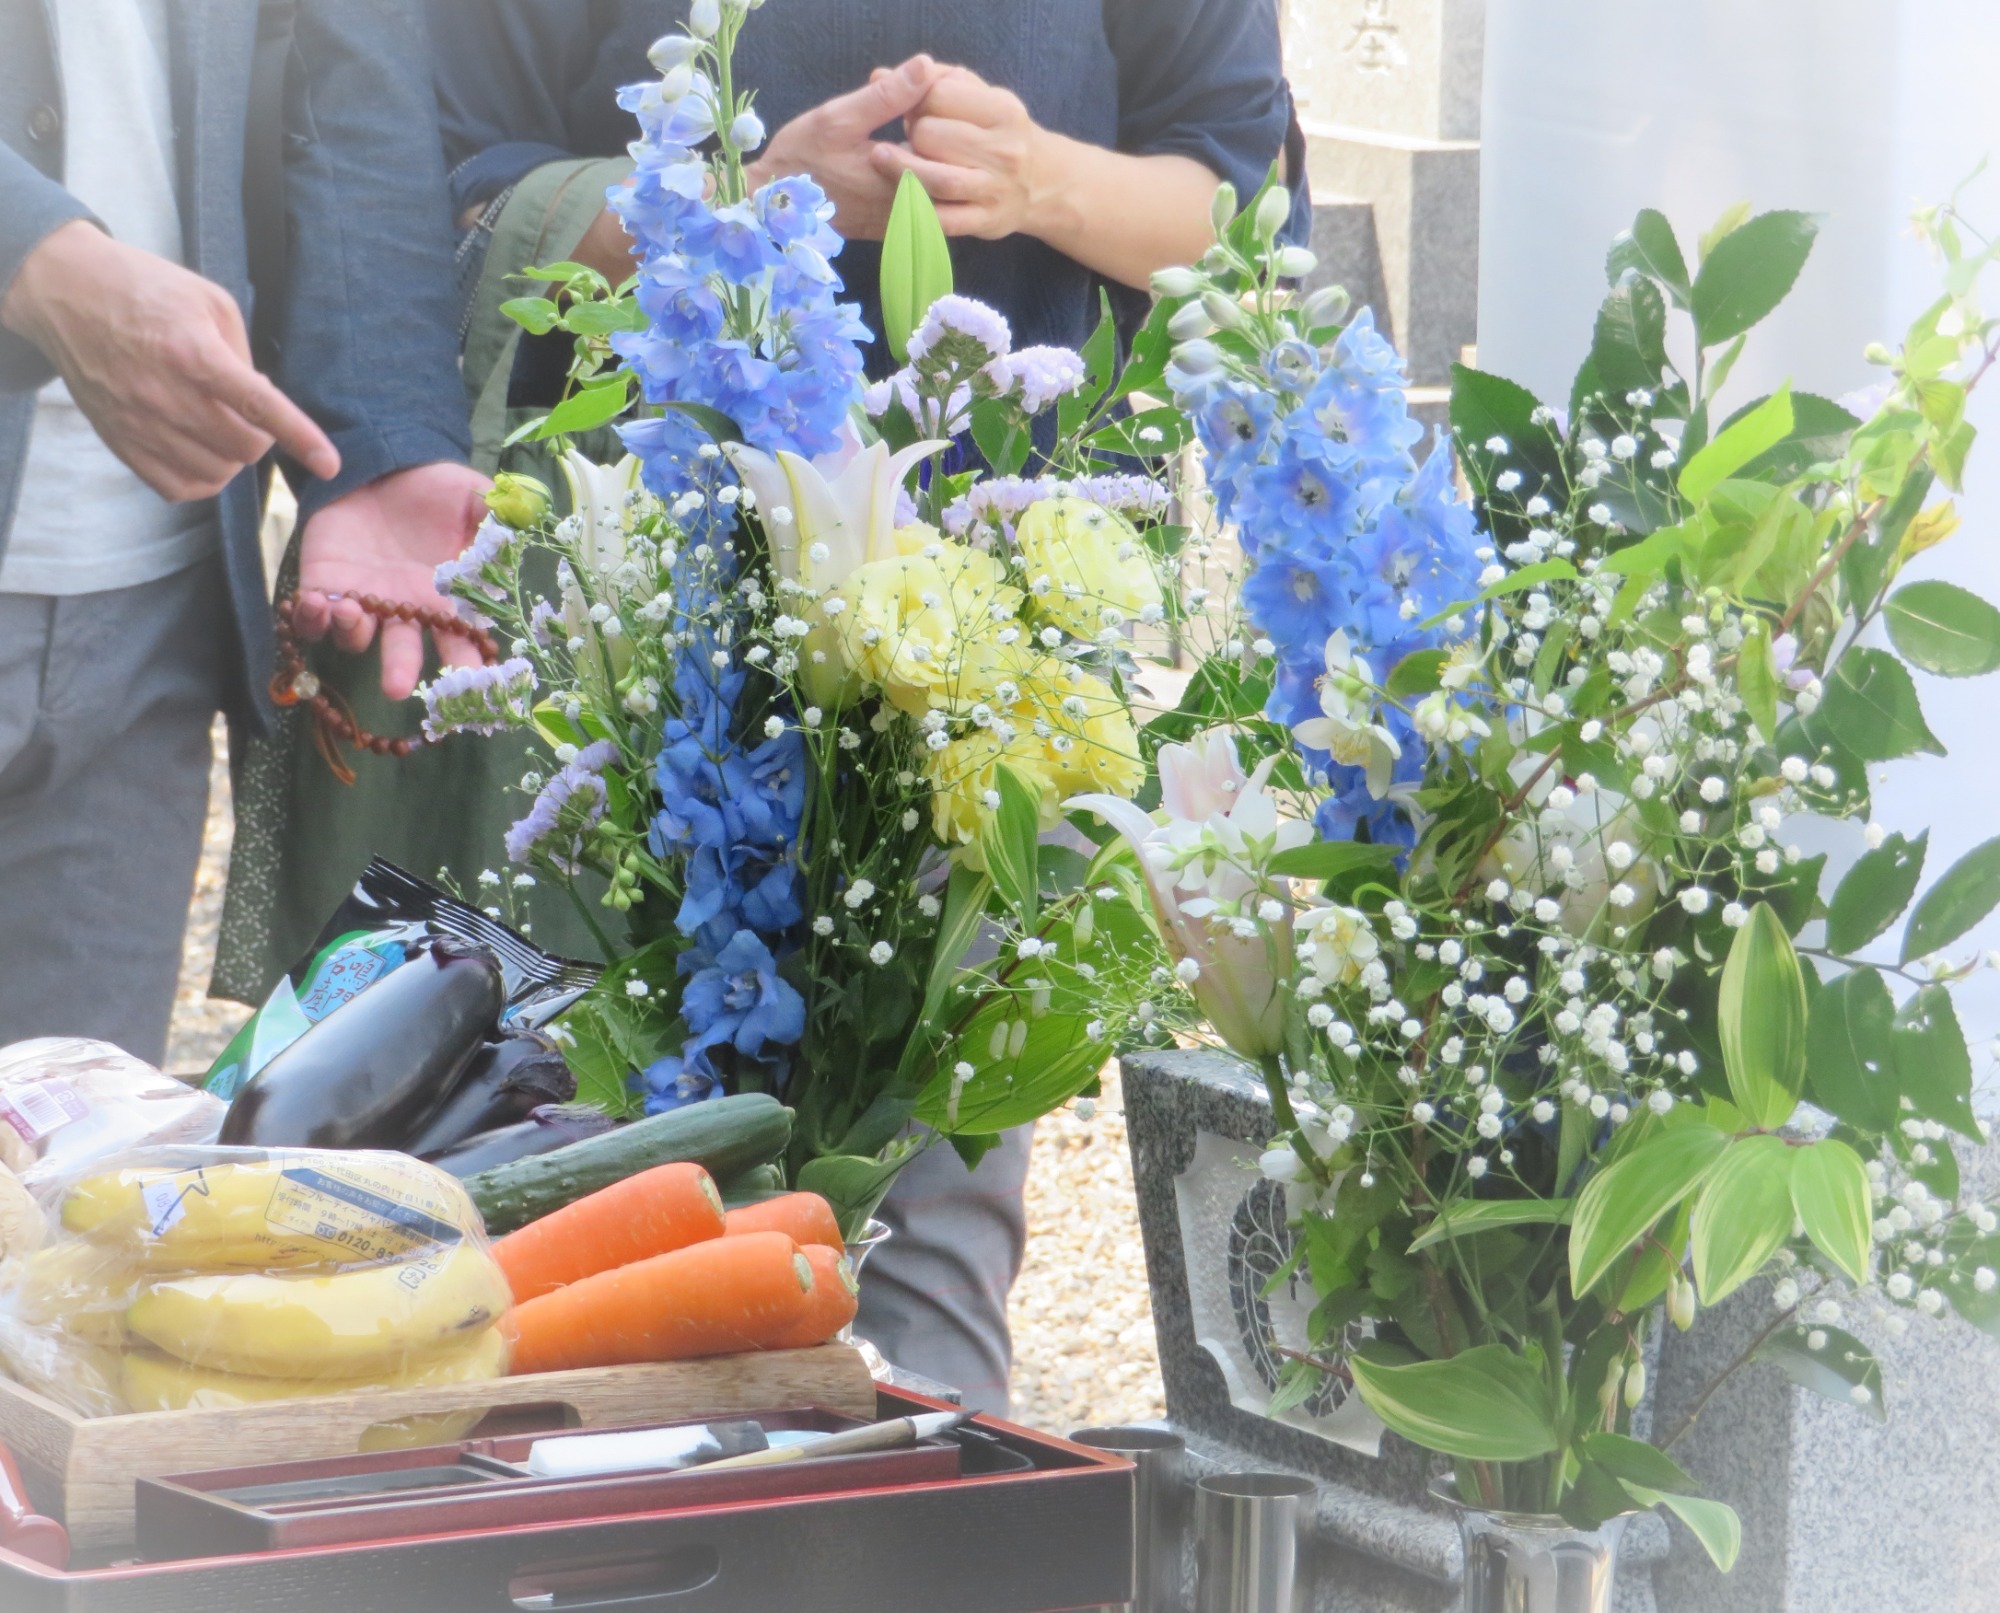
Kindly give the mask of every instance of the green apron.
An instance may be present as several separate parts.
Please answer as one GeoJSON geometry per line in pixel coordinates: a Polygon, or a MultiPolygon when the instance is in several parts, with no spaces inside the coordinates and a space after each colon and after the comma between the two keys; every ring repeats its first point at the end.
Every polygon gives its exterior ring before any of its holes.
{"type": "MultiPolygon", "coordinates": [[[[532,764],[526,735],[456,736],[400,759],[346,752],[357,781],[341,786],[315,747],[307,714],[296,706],[281,713],[271,739],[232,742],[235,829],[211,995],[260,1004],[278,979],[308,948],[372,855],[384,857],[428,879],[443,875],[482,907],[500,899],[477,876],[503,867],[505,831],[530,805],[517,783],[532,764]]],[[[529,413],[508,408],[507,396],[521,329],[498,311],[500,303],[528,289],[509,275],[568,257],[602,207],[606,188],[630,175],[628,158],[553,163],[534,170],[518,185],[495,225],[464,341],[463,370],[471,414],[474,466],[489,475],[503,466],[502,443],[529,413]]],[[[380,696],[376,656],[344,657],[322,647],[312,660],[324,683],[348,702],[364,729],[387,734],[414,733],[420,713],[414,701],[393,708],[380,696]]],[[[595,959],[601,950],[565,893],[542,886],[521,907],[537,944],[560,954],[595,959]]],[[[523,445],[505,451],[504,468],[536,475],[562,495],[560,477],[544,449],[523,445]]],[[[622,453],[612,432],[578,442],[594,458],[622,453]]],[[[296,580],[297,534],[280,567],[279,588],[288,591],[296,580]]]]}

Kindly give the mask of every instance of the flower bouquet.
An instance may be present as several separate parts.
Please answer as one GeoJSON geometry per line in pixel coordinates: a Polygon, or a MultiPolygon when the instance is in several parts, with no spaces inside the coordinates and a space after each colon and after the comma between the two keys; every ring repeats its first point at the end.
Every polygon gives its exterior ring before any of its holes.
{"type": "MultiPolygon", "coordinates": [[[[1753,1285],[1765,1313],[1745,1354],[1879,1418],[1883,1375],[1852,1323],[1898,1331],[1911,1311],[2000,1327],[1996,1214],[1961,1194],[1952,1140],[1984,1137],[1951,988],[1980,964],[1961,938],[2000,901],[2000,839],[1927,876],[1925,836],[1870,821],[1869,770],[1938,746],[1911,673],[1963,678],[2000,669],[2000,610],[1951,583],[1901,579],[1907,561],[1947,536],[1972,434],[1964,402],[1996,354],[1976,286],[1992,253],[1945,207],[1918,216],[1945,263],[1947,292],[1916,321],[1859,412],[1785,388],[1724,415],[1714,400],[1750,331],[1789,290],[1815,235],[1808,215],[1734,212],[1706,236],[1692,268],[1664,217],[1647,211],[1613,244],[1593,346],[1562,412],[1500,377],[1460,368],[1451,394],[1451,442],[1419,461],[1394,355],[1367,324],[1284,294],[1277,265],[1238,235],[1163,286],[1180,337],[1166,373],[1205,450],[1208,495],[1249,563],[1218,650],[1203,662],[1159,757],[1162,810],[1086,797],[1122,834],[1195,1019],[1264,1070],[1280,1134],[1263,1160],[1300,1225],[1293,1268],[1317,1294],[1308,1347],[1287,1364],[1274,1411],[1339,1374],[1395,1432],[1450,1459],[1463,1503],[1593,1527],[1640,1506],[1667,1505],[1726,1568],[1740,1541],[1733,1511],[1701,1495],[1671,1455],[1707,1396],[1675,1427],[1654,1426],[1646,1393],[1647,1336],[1753,1285]],[[1844,824],[1860,856],[1837,882],[1805,844],[1844,824]],[[1906,913],[1899,953],[1881,940],[1906,913]]],[[[1129,1017],[1166,1014],[1160,991],[1129,1017]]]]}
{"type": "Polygon", "coordinates": [[[1085,352],[1013,348],[1004,319],[951,291],[943,231],[913,180],[899,199],[882,270],[890,338],[907,368],[865,390],[857,309],[841,302],[830,204],[802,177],[746,189],[744,160],[764,131],[730,70],[748,7],[701,8],[651,52],[661,78],[621,93],[641,126],[635,182],[610,193],[635,243],[636,275],[616,288],[575,263],[530,271],[551,289],[508,305],[530,330],[570,332],[578,355],[568,396],[533,432],[552,443],[619,419],[627,457],[604,466],[566,448],[567,514],[534,482],[503,477],[477,541],[439,580],[512,651],[497,667],[443,673],[425,689],[431,733],[533,727],[549,758],[520,782],[532,804],[508,836],[509,888],[559,881],[596,929],[610,966],[599,989],[564,1021],[585,1096],[619,1112],[673,1108],[728,1090],[774,1092],[797,1111],[788,1183],[824,1193],[855,1231],[922,1136],[942,1134],[973,1161],[999,1131],[1034,1120],[1090,1086],[1108,1051],[1095,998],[1152,959],[1140,910],[1091,897],[1090,843],[1043,845],[1069,795],[1138,796],[1147,776],[1133,713],[1133,634],[1177,610],[1176,529],[1164,525],[1166,491],[1122,455],[1171,453],[1185,428],[1129,409],[1136,388],[1160,384],[1170,337],[1157,319],[1119,375],[1109,316],[1085,352]]]}

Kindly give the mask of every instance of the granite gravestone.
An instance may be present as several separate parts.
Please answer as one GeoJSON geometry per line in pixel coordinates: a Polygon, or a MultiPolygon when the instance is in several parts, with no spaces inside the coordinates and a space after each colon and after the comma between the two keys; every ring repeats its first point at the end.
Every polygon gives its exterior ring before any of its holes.
{"type": "MultiPolygon", "coordinates": [[[[1858,1328],[1883,1359],[1887,1423],[1793,1386],[1775,1368],[1753,1364],[1718,1392],[1674,1453],[1708,1492],[1737,1507],[1745,1534],[1735,1573],[1721,1576],[1686,1531],[1648,1515],[1627,1532],[1619,1573],[1620,1613],[1984,1613],[2000,1604],[2000,1371],[2000,1344],[1953,1319],[1914,1319],[1900,1338],[1858,1328]]],[[[1254,1161],[1271,1132],[1270,1109],[1255,1071],[1219,1054],[1165,1053],[1126,1057],[1122,1077],[1169,1419],[1187,1435],[1197,1471],[1273,1466],[1320,1479],[1318,1613],[1445,1613],[1455,1607],[1460,1555],[1455,1524],[1422,1494],[1438,1460],[1365,1422],[1365,1407],[1311,1405],[1274,1423],[1257,1413],[1310,1296],[1282,1294],[1254,1303],[1290,1240],[1274,1227],[1271,1187],[1256,1172],[1254,1161]],[[1215,1232],[1218,1218],[1242,1235],[1215,1232]]],[[[1753,1284],[1685,1336],[1668,1329],[1658,1344],[1650,1416],[1672,1429],[1768,1317],[1769,1288],[1753,1284]]],[[[1960,1149],[1967,1182],[1990,1201],[2000,1199],[2000,1146],[1960,1149]]]]}
{"type": "Polygon", "coordinates": [[[1442,386],[1476,330],[1479,199],[1479,125],[1485,0],[1287,0],[1284,18],[1286,65],[1307,143],[1307,166],[1316,202],[1313,246],[1323,261],[1311,284],[1339,283],[1375,311],[1377,323],[1400,347],[1418,389],[1442,386]]]}

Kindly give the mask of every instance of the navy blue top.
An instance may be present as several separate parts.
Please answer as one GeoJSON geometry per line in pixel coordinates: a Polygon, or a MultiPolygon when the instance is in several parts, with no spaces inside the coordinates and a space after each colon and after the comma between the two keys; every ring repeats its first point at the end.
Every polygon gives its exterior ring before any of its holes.
{"type": "MultiPolygon", "coordinates": [[[[1276,0],[771,0],[749,16],[737,49],[737,83],[756,88],[759,115],[773,132],[804,110],[864,85],[870,71],[924,51],[1016,92],[1039,124],[1073,138],[1134,154],[1178,153],[1198,160],[1250,198],[1285,145],[1293,109],[1281,68],[1276,0]]],[[[545,161],[623,153],[637,129],[613,99],[617,88],[655,75],[644,54],[654,39],[680,26],[683,0],[428,0],[446,164],[452,169],[454,211],[490,198],[545,161]]],[[[1032,237],[991,242],[962,237],[952,243],[957,289],[999,307],[1014,328],[1016,344],[1081,345],[1095,321],[1091,272],[1032,237]]],[[[850,244],[836,265],[876,330],[879,250],[873,242],[850,244]]]]}

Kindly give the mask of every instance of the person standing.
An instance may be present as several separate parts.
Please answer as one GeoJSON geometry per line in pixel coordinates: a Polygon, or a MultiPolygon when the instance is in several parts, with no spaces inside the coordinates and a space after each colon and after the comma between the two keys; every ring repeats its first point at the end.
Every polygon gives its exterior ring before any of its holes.
{"type": "MultiPolygon", "coordinates": [[[[411,0],[0,0],[0,913],[0,1041],[57,1033],[106,1039],[153,1063],[162,1060],[206,808],[212,714],[226,710],[235,733],[264,731],[271,719],[272,628],[258,539],[263,465],[275,448],[300,494],[299,576],[305,629],[358,649],[375,629],[347,594],[436,603],[430,573],[468,540],[484,483],[465,463],[469,442],[448,328],[449,253],[422,15],[411,0]],[[282,214],[256,221],[285,240],[281,279],[256,285],[244,177],[265,150],[282,166],[282,214]],[[274,376],[253,365],[248,330],[254,296],[276,355],[274,376]],[[252,91],[262,86],[284,126],[251,118],[252,91]]],[[[422,638],[408,625],[383,636],[382,682],[406,695],[421,671],[422,638]]]]}

